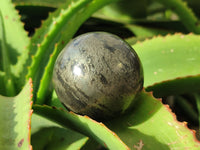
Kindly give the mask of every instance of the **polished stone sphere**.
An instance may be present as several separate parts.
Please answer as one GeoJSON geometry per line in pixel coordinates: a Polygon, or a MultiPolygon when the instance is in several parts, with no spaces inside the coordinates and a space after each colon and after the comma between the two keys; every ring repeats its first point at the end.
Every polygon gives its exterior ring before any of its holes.
{"type": "Polygon", "coordinates": [[[92,32],[90,33],[84,34],[77,37],[67,44],[65,48],[62,50],[57,59],[54,67],[53,78],[53,82],[55,90],[60,101],[70,110],[78,114],[85,115],[97,120],[107,120],[119,116],[131,108],[135,101],[135,96],[140,92],[143,87],[143,72],[141,63],[135,51],[122,39],[112,34],[104,32],[92,32]]]}

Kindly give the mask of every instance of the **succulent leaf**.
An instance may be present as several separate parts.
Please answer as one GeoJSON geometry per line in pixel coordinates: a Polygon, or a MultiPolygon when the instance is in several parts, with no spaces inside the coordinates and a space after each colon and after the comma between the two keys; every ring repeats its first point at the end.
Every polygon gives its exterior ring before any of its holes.
{"type": "Polygon", "coordinates": [[[52,0],[41,0],[43,1],[39,0],[12,0],[14,4],[18,5],[19,6],[41,6],[52,7],[56,7],[56,8],[60,6],[61,5],[67,1],[65,0],[56,0],[58,1],[52,0]]]}
{"type": "Polygon", "coordinates": [[[200,34],[200,26],[198,22],[198,19],[193,12],[187,5],[183,0],[156,0],[156,1],[161,3],[165,6],[171,9],[175,12],[176,12],[178,16],[179,16],[182,22],[188,30],[188,31],[193,32],[199,34],[200,34]]]}
{"type": "Polygon", "coordinates": [[[57,123],[63,126],[77,131],[94,139],[98,141],[101,145],[106,147],[110,149],[121,149],[119,150],[129,149],[118,137],[115,133],[110,130],[103,124],[95,121],[86,116],[80,116],[66,110],[60,109],[55,108],[57,107],[44,106],[38,105],[34,105],[33,108],[35,113],[57,123]]]}
{"type": "Polygon", "coordinates": [[[198,150],[200,146],[200,142],[195,138],[195,132],[188,129],[185,122],[178,122],[175,115],[171,111],[168,105],[163,105],[161,101],[153,97],[151,93],[146,93],[148,92],[143,91],[139,96],[134,108],[127,114],[123,117],[119,117],[119,119],[114,120],[107,123],[106,124],[109,128],[115,132],[127,145],[133,149],[139,147],[142,149],[191,149],[198,150]]]}
{"type": "MultiPolygon", "coordinates": [[[[7,70],[6,72],[7,76],[6,78],[10,78],[11,82],[16,86],[15,89],[16,92],[19,92],[24,85],[25,83],[25,74],[26,67],[24,67],[25,62],[27,61],[28,55],[27,45],[29,44],[29,39],[27,34],[23,28],[23,24],[21,23],[20,18],[17,12],[14,8],[14,6],[11,2],[11,0],[1,0],[0,3],[0,9],[2,16],[0,20],[2,25],[1,24],[2,29],[1,31],[0,42],[5,44],[0,44],[2,45],[1,46],[5,45],[3,49],[2,47],[2,51],[7,52],[6,57],[2,55],[3,59],[6,59],[10,62],[3,62],[1,63],[6,63],[7,69],[10,68],[10,72],[9,74],[7,70]]],[[[1,94],[5,94],[3,93],[0,92],[1,94]]],[[[10,96],[13,95],[12,93],[10,96]]]]}
{"type": "MultiPolygon", "coordinates": [[[[92,13],[107,4],[117,0],[111,0],[107,1],[103,0],[91,0],[75,1],[67,1],[67,3],[61,7],[55,12],[51,14],[47,20],[43,23],[43,27],[37,30],[33,38],[32,38],[30,47],[32,56],[34,54],[32,62],[28,72],[27,78],[33,78],[34,85],[34,91],[37,92],[40,84],[40,80],[45,83],[40,85],[49,85],[51,81],[51,76],[53,68],[53,63],[56,57],[65,45],[73,36],[78,29],[81,24],[92,15],[92,13]],[[46,66],[49,76],[43,76],[44,71],[46,66]],[[49,57],[51,59],[53,58],[53,60],[49,61],[49,57]],[[56,52],[53,53],[54,48],[56,52]],[[51,54],[55,56],[51,57],[51,54]],[[46,64],[49,62],[51,64],[46,64]],[[73,25],[76,24],[76,26],[73,25]]],[[[48,89],[45,89],[46,93],[39,91],[39,95],[38,100],[35,102],[39,104],[44,104],[44,95],[51,95],[48,93],[48,89]]]]}
{"type": "Polygon", "coordinates": [[[134,50],[135,49],[139,56],[143,65],[144,71],[144,87],[148,90],[153,90],[157,96],[164,96],[172,94],[181,94],[192,91],[198,91],[200,88],[200,80],[199,76],[200,72],[199,68],[200,56],[200,51],[199,47],[200,47],[199,43],[200,37],[199,35],[190,34],[186,35],[182,34],[177,34],[173,35],[168,35],[164,37],[161,36],[155,37],[152,39],[133,45],[134,50]]]}
{"type": "Polygon", "coordinates": [[[28,82],[20,93],[20,94],[15,97],[9,97],[1,96],[0,94],[0,123],[1,121],[0,128],[0,149],[5,150],[11,150],[9,149],[16,150],[20,149],[22,150],[26,150],[31,149],[30,140],[30,125],[32,112],[31,108],[32,104],[31,98],[32,100],[32,82],[30,79],[29,82],[28,82]]]}
{"type": "Polygon", "coordinates": [[[10,69],[11,64],[9,55],[8,51],[6,38],[5,33],[5,26],[3,21],[3,17],[1,11],[0,12],[0,23],[1,23],[0,25],[1,29],[0,27],[1,33],[1,44],[0,42],[1,48],[0,46],[1,50],[1,54],[2,66],[2,71],[7,75],[1,76],[3,77],[2,80],[2,85],[6,85],[4,86],[3,86],[0,92],[5,91],[5,93],[2,93],[6,96],[13,96],[15,95],[15,91],[13,82],[12,78],[13,78],[11,71],[11,67],[10,69]]]}
{"type": "MultiPolygon", "coordinates": [[[[151,93],[143,91],[137,98],[135,105],[132,110],[123,116],[117,117],[119,118],[104,123],[121,138],[131,149],[139,147],[146,149],[155,149],[160,148],[165,149],[180,148],[184,148],[188,147],[192,149],[197,149],[200,147],[200,143],[196,139],[193,131],[188,129],[185,122],[182,123],[177,121],[175,115],[171,111],[167,105],[163,105],[160,100],[154,98],[151,93]]],[[[110,133],[112,131],[106,132],[109,130],[101,123],[96,122],[85,116],[80,116],[55,107],[44,106],[34,105],[34,111],[38,114],[51,120],[65,127],[70,128],[90,137],[94,139],[103,145],[103,141],[111,149],[113,148],[115,142],[118,138],[115,134],[111,136],[110,133]],[[93,128],[95,129],[93,133],[93,128]]],[[[121,145],[115,145],[119,147],[121,145]]]]}
{"type": "Polygon", "coordinates": [[[33,114],[32,119],[31,125],[32,129],[31,143],[33,147],[33,149],[40,150],[48,149],[49,150],[61,150],[66,149],[66,148],[70,150],[79,149],[85,144],[88,139],[89,138],[85,136],[66,128],[64,128],[61,126],[36,114],[33,114]]]}
{"type": "MultiPolygon", "coordinates": [[[[113,11],[112,5],[96,13],[96,11],[106,5],[118,0],[34,0],[0,0],[0,95],[0,143],[0,149],[10,150],[21,149],[23,150],[32,149],[31,142],[34,149],[61,149],[99,149],[101,146],[110,149],[196,149],[200,149],[200,144],[195,137],[194,131],[188,129],[186,123],[177,121],[175,114],[172,113],[168,105],[162,104],[161,100],[154,98],[153,96],[160,97],[188,93],[192,93],[192,100],[196,102],[198,111],[200,112],[200,98],[199,94],[200,86],[200,72],[199,68],[200,64],[200,36],[192,34],[177,34],[164,36],[168,33],[180,32],[185,33],[191,32],[200,34],[200,28],[197,16],[199,11],[198,6],[199,2],[195,0],[186,0],[191,8],[188,7],[184,0],[159,0],[151,1],[143,0],[136,4],[136,1],[126,4],[122,1],[113,5],[117,11],[113,11]],[[57,97],[51,84],[52,73],[56,58],[65,45],[71,40],[78,29],[91,15],[102,19],[100,25],[105,20],[109,20],[111,24],[120,24],[127,33],[137,36],[126,40],[132,43],[133,47],[137,52],[143,65],[145,78],[144,84],[145,88],[138,96],[133,109],[118,118],[101,123],[93,120],[86,116],[81,116],[67,111],[57,97]],[[34,7],[41,8],[47,7],[50,10],[58,9],[49,15],[48,19],[42,22],[41,28],[37,29],[31,40],[25,31],[17,11],[16,11],[12,2],[21,9],[28,7],[33,9],[27,13],[31,14],[34,7]],[[35,104],[33,108],[35,112],[32,117],[32,98],[33,96],[35,104]],[[171,17],[172,13],[177,18],[175,22],[171,17]],[[32,133],[30,142],[30,126],[32,126],[32,133]],[[34,85],[32,89],[32,82],[29,77],[33,78],[34,85]],[[15,95],[19,93],[16,97],[5,97],[5,95],[11,96],[15,95]],[[120,4],[126,5],[124,11],[120,4]],[[37,105],[46,103],[51,106],[37,105]],[[145,91],[153,91],[153,93],[149,93],[145,91]],[[157,36],[159,33],[163,36],[157,36]],[[32,93],[34,87],[34,93],[32,93]]],[[[176,96],[175,101],[181,104],[180,110],[187,109],[185,112],[194,117],[196,123],[198,118],[196,109],[194,109],[190,102],[180,96],[176,96]]],[[[124,30],[119,32],[124,34],[124,30]]],[[[113,28],[110,32],[117,29],[113,28]]]]}

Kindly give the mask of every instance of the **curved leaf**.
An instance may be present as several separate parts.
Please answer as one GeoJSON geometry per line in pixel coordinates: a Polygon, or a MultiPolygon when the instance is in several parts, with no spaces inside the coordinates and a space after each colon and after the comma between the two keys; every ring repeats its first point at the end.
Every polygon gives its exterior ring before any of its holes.
{"type": "MultiPolygon", "coordinates": [[[[55,44],[59,41],[63,31],[65,31],[65,29],[67,25],[66,24],[73,15],[81,10],[81,8],[85,6],[90,0],[77,1],[77,2],[70,0],[71,1],[67,1],[65,5],[64,4],[62,8],[59,8],[56,12],[52,13],[46,21],[42,24],[42,28],[39,28],[36,32],[31,40],[30,51],[31,51],[32,59],[33,59],[30,68],[29,67],[27,78],[31,77],[32,79],[33,77],[34,87],[34,91],[37,92],[42,75],[44,71],[44,69],[54,48],[55,44]]],[[[68,33],[72,36],[73,34],[68,33]]]]}
{"type": "Polygon", "coordinates": [[[160,29],[149,27],[150,28],[146,27],[137,25],[126,25],[128,29],[129,29],[133,32],[135,36],[140,38],[144,37],[142,38],[148,37],[152,37],[156,35],[167,35],[169,33],[173,33],[173,31],[166,30],[162,29],[160,29]]]}
{"type": "Polygon", "coordinates": [[[79,149],[85,144],[88,139],[88,137],[85,137],[85,136],[71,130],[64,128],[59,125],[44,118],[38,115],[34,114],[33,113],[32,120],[32,126],[31,124],[32,130],[31,143],[33,147],[33,149],[40,150],[48,149],[49,150],[67,150],[72,150],[79,149]]]}
{"type": "MultiPolygon", "coordinates": [[[[5,72],[0,71],[0,85],[3,85],[4,85],[5,81],[4,82],[5,76],[5,72]]],[[[0,86],[0,90],[1,92],[0,93],[6,93],[6,91],[5,87],[1,86],[0,86]]]]}
{"type": "Polygon", "coordinates": [[[191,34],[187,35],[179,34],[169,35],[165,37],[156,37],[150,40],[147,40],[143,42],[133,45],[134,50],[135,49],[139,56],[143,65],[144,73],[144,87],[148,90],[154,90],[156,93],[163,92],[158,95],[161,96],[171,94],[179,94],[191,91],[198,91],[200,88],[200,69],[198,69],[200,65],[200,46],[199,39],[200,41],[200,36],[191,34]]]}
{"type": "Polygon", "coordinates": [[[15,76],[15,80],[14,81],[17,86],[18,90],[17,90],[18,92],[25,83],[24,67],[23,65],[24,65],[28,57],[28,53],[27,46],[28,45],[30,40],[29,40],[28,36],[23,27],[23,25],[20,21],[20,18],[12,3],[11,4],[11,0],[1,0],[0,3],[0,10],[2,14],[3,21],[5,28],[5,39],[2,39],[2,36],[0,36],[0,41],[4,40],[6,43],[5,45],[7,50],[8,56],[10,60],[10,64],[12,74],[15,76]]]}
{"type": "Polygon", "coordinates": [[[5,97],[0,95],[0,123],[1,121],[0,128],[0,149],[5,150],[18,150],[18,149],[22,150],[26,150],[31,149],[30,140],[30,120],[32,112],[31,108],[32,104],[32,82],[30,79],[29,81],[20,93],[20,94],[15,97],[5,97]]]}
{"type": "Polygon", "coordinates": [[[53,0],[41,0],[43,1],[39,0],[12,0],[13,2],[14,3],[19,6],[30,5],[39,6],[54,7],[58,7],[67,1],[65,0],[55,0],[57,1],[53,0]]]}
{"type": "Polygon", "coordinates": [[[29,70],[27,77],[32,77],[35,84],[34,91],[37,92],[40,87],[39,92],[36,103],[43,104],[45,100],[44,97],[49,95],[48,88],[44,88],[39,85],[41,79],[41,85],[45,85],[45,87],[49,87],[50,82],[54,63],[57,56],[62,49],[69,41],[73,36],[83,22],[91,16],[93,12],[94,12],[105,5],[112,2],[116,1],[118,0],[83,0],[81,1],[71,0],[66,2],[64,6],[59,8],[56,12],[52,13],[47,20],[43,23],[42,28],[38,29],[32,39],[30,47],[32,56],[34,54],[32,63],[29,70]],[[47,65],[47,71],[43,77],[43,75],[46,65],[47,65]],[[57,51],[52,55],[53,51],[57,51]],[[53,55],[54,57],[50,57],[53,55]],[[46,64],[49,62],[50,64],[46,64]],[[53,59],[50,61],[48,60],[53,59]],[[48,74],[48,76],[45,75],[48,74]]]}
{"type": "Polygon", "coordinates": [[[10,58],[9,56],[7,44],[5,33],[5,25],[3,19],[3,17],[1,11],[0,12],[0,32],[1,30],[0,36],[1,34],[0,39],[0,47],[1,45],[0,50],[1,50],[0,57],[2,61],[1,63],[2,67],[2,72],[7,75],[2,77],[4,78],[0,79],[3,81],[2,85],[6,85],[2,87],[0,93],[5,95],[6,96],[13,96],[15,95],[15,91],[13,81],[13,77],[12,75],[10,66],[11,66],[10,58]],[[5,91],[5,93],[2,92],[5,91]]]}
{"type": "Polygon", "coordinates": [[[160,100],[154,98],[151,93],[143,92],[137,97],[137,103],[133,106],[135,106],[127,115],[115,120],[106,123],[111,130],[115,131],[120,138],[132,149],[152,150],[159,149],[165,150],[172,149],[187,149],[198,150],[200,147],[200,143],[196,138],[194,132],[188,129],[185,122],[182,123],[177,121],[175,115],[171,111],[167,105],[163,105],[160,100]]]}
{"type": "Polygon", "coordinates": [[[187,5],[185,1],[184,3],[182,0],[155,0],[161,3],[165,6],[168,7],[173,10],[173,11],[177,13],[181,20],[188,30],[188,31],[193,32],[199,34],[200,34],[200,26],[198,22],[198,19],[192,11],[187,5]]]}
{"type": "Polygon", "coordinates": [[[70,130],[65,129],[63,128],[55,127],[52,127],[48,128],[44,128],[42,129],[38,132],[32,135],[32,141],[33,149],[40,150],[48,149],[49,150],[68,150],[72,150],[79,149],[84,145],[88,138],[81,135],[70,130]]]}
{"type": "Polygon", "coordinates": [[[60,109],[56,109],[55,107],[52,108],[49,106],[34,105],[33,108],[35,113],[36,113],[44,117],[56,122],[61,125],[68,128],[78,131],[83,134],[88,136],[96,140],[102,145],[110,149],[116,149],[125,150],[129,149],[118,137],[115,133],[110,130],[103,124],[95,121],[86,116],[83,116],[77,115],[71,112],[69,112],[65,110],[60,109]]]}

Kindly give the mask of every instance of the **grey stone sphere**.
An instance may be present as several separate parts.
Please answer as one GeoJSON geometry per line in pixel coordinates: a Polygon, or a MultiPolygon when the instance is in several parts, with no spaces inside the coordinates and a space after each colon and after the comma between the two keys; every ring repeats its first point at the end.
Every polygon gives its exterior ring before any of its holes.
{"type": "Polygon", "coordinates": [[[98,121],[107,120],[119,116],[131,108],[135,101],[135,96],[140,92],[143,87],[143,71],[141,63],[135,51],[123,40],[117,36],[106,32],[90,32],[77,37],[67,44],[65,48],[62,50],[57,59],[54,67],[53,78],[53,82],[55,90],[59,99],[69,110],[82,115],[86,115],[98,121]]]}

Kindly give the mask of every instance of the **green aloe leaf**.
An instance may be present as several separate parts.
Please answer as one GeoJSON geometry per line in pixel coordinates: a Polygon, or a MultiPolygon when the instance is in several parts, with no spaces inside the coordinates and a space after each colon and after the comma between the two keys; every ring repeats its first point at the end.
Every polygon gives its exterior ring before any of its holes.
{"type": "Polygon", "coordinates": [[[103,146],[101,146],[98,142],[91,138],[89,138],[89,139],[81,149],[82,150],[97,150],[102,148],[103,150],[103,146]]]}
{"type": "Polygon", "coordinates": [[[30,79],[29,82],[28,82],[20,93],[20,94],[15,97],[9,97],[1,96],[0,94],[0,123],[1,121],[0,128],[0,149],[3,150],[18,150],[18,149],[22,150],[26,150],[31,149],[30,140],[30,123],[32,112],[31,108],[32,104],[32,82],[30,79]]]}
{"type": "Polygon", "coordinates": [[[73,113],[68,112],[64,110],[55,108],[55,107],[35,105],[34,108],[34,112],[51,120],[65,127],[73,129],[96,140],[102,145],[106,146],[110,149],[129,149],[121,142],[123,141],[128,145],[130,149],[138,148],[143,149],[176,149],[174,148],[182,149],[187,148],[194,149],[199,149],[200,144],[195,137],[195,133],[187,128],[186,123],[182,123],[177,121],[175,115],[171,111],[167,105],[163,105],[161,101],[153,97],[151,93],[143,92],[137,97],[137,102],[131,111],[117,119],[112,120],[104,123],[113,131],[111,131],[107,128],[101,123],[96,122],[87,117],[77,115],[73,113]],[[117,137],[118,134],[122,141],[117,137]]]}
{"type": "MultiPolygon", "coordinates": [[[[0,70],[0,85],[4,85],[5,81],[4,83],[5,73],[6,72],[1,72],[0,70]]],[[[6,93],[6,90],[4,86],[0,86],[0,90],[1,92],[0,93],[6,93]]]]}
{"type": "Polygon", "coordinates": [[[4,94],[5,96],[14,96],[15,94],[15,92],[13,80],[12,78],[13,78],[11,71],[10,65],[11,65],[10,59],[8,51],[6,38],[5,35],[5,26],[3,21],[3,17],[1,11],[0,12],[0,32],[1,30],[0,36],[1,34],[0,39],[1,37],[0,46],[0,51],[1,49],[0,57],[2,62],[1,63],[2,70],[1,72],[2,80],[1,78],[2,85],[6,85],[4,86],[2,86],[0,93],[4,94]],[[3,74],[4,72],[4,76],[3,74]],[[3,92],[4,90],[4,93],[3,92]]]}
{"type": "Polygon", "coordinates": [[[167,105],[163,105],[161,101],[153,97],[151,93],[143,92],[137,97],[137,101],[134,108],[127,114],[123,117],[106,123],[108,127],[112,130],[132,149],[152,150],[159,149],[165,150],[172,149],[188,149],[197,150],[200,148],[200,144],[195,137],[195,132],[188,129],[185,122],[177,122],[175,115],[171,111],[167,105]]]}
{"type": "MultiPolygon", "coordinates": [[[[65,5],[64,4],[62,8],[60,8],[55,12],[50,15],[47,20],[44,21],[41,28],[38,29],[31,40],[30,49],[32,57],[32,62],[29,69],[28,73],[27,78],[31,77],[33,80],[35,86],[34,91],[37,92],[40,82],[42,75],[43,75],[46,64],[48,61],[56,43],[59,41],[63,31],[65,31],[66,25],[70,18],[73,17],[74,13],[77,13],[83,7],[90,2],[87,0],[74,2],[73,0],[69,0],[71,1],[67,1],[65,5]]],[[[69,36],[73,36],[71,35],[69,32],[69,36]]]]}
{"type": "Polygon", "coordinates": [[[185,2],[182,0],[156,0],[156,1],[161,3],[166,7],[170,8],[171,9],[175,12],[176,12],[182,22],[188,30],[188,31],[193,32],[199,34],[200,34],[200,26],[198,22],[198,19],[193,12],[192,9],[191,9],[187,6],[186,2],[185,2]]]}
{"type": "Polygon", "coordinates": [[[66,128],[64,128],[56,123],[46,119],[36,114],[33,114],[31,124],[32,130],[31,143],[33,147],[33,149],[40,150],[48,149],[49,150],[72,150],[79,149],[85,144],[88,139],[89,138],[85,136],[66,128]]]}
{"type": "Polygon", "coordinates": [[[55,12],[51,14],[47,20],[45,21],[40,29],[38,29],[31,40],[30,53],[33,57],[28,73],[27,78],[33,78],[34,85],[34,91],[38,93],[36,103],[40,104],[44,103],[46,97],[50,95],[52,89],[49,89],[50,85],[53,67],[56,57],[65,45],[73,36],[83,22],[91,16],[94,12],[102,7],[107,4],[118,0],[81,0],[83,1],[69,0],[61,7],[55,12]],[[45,74],[44,72],[45,69],[45,74]],[[41,85],[40,83],[41,80],[41,85]]]}
{"type": "Polygon", "coordinates": [[[32,141],[33,149],[40,150],[48,149],[49,150],[73,150],[80,149],[86,142],[88,138],[73,131],[58,127],[50,127],[48,128],[44,128],[42,129],[38,132],[32,135],[33,140],[32,141]]]}
{"type": "Polygon", "coordinates": [[[121,19],[122,18],[138,18],[142,18],[146,17],[147,13],[146,11],[147,7],[147,0],[142,0],[138,1],[134,0],[119,0],[118,2],[111,4],[107,6],[102,9],[102,13],[108,16],[115,18],[117,18],[117,17],[121,19]]]}
{"type": "Polygon", "coordinates": [[[163,96],[173,94],[182,94],[186,92],[200,91],[200,70],[198,69],[200,65],[200,46],[199,39],[200,41],[200,36],[191,34],[187,35],[179,34],[170,35],[163,37],[159,36],[149,40],[133,45],[134,50],[135,49],[139,56],[143,65],[144,73],[144,87],[148,90],[153,90],[155,95],[159,96],[163,96]]]}
{"type": "Polygon", "coordinates": [[[127,25],[127,28],[131,30],[134,34],[135,36],[140,38],[145,37],[143,38],[147,37],[145,38],[150,37],[152,37],[156,35],[166,35],[170,33],[170,32],[172,33],[174,32],[166,30],[154,28],[148,27],[150,28],[146,27],[137,25],[127,25]]]}
{"type": "MultiPolygon", "coordinates": [[[[9,80],[16,79],[12,81],[14,81],[16,88],[14,89],[18,92],[20,91],[22,86],[25,84],[25,80],[23,72],[24,72],[24,65],[28,57],[28,52],[27,47],[29,43],[29,39],[28,36],[23,27],[23,25],[20,21],[20,18],[17,12],[14,8],[14,6],[11,2],[11,0],[1,0],[0,3],[0,8],[1,16],[2,16],[0,20],[1,24],[0,40],[1,46],[1,50],[4,51],[4,55],[1,56],[4,57],[0,59],[1,63],[0,64],[4,64],[7,66],[3,69],[0,66],[0,69],[6,72],[7,76],[7,78],[12,78],[9,80]],[[5,68],[10,69],[10,71],[5,71],[5,70],[5,68]]],[[[5,87],[7,86],[5,83],[5,87]]],[[[5,93],[0,93],[3,94],[5,93]]]]}
{"type": "Polygon", "coordinates": [[[29,5],[34,6],[42,6],[51,7],[55,7],[55,8],[60,6],[61,5],[67,1],[65,0],[55,0],[57,1],[53,0],[41,0],[43,1],[39,0],[12,0],[13,2],[14,3],[19,6],[24,6],[25,4],[25,6],[29,5]]]}
{"type": "Polygon", "coordinates": [[[110,130],[103,124],[95,121],[86,116],[80,116],[66,110],[60,109],[55,108],[57,107],[43,106],[39,105],[35,105],[33,106],[34,112],[59,124],[65,127],[78,131],[83,134],[88,136],[94,139],[100,143],[102,145],[110,149],[116,149],[125,150],[129,149],[119,138],[115,133],[110,130]]]}

